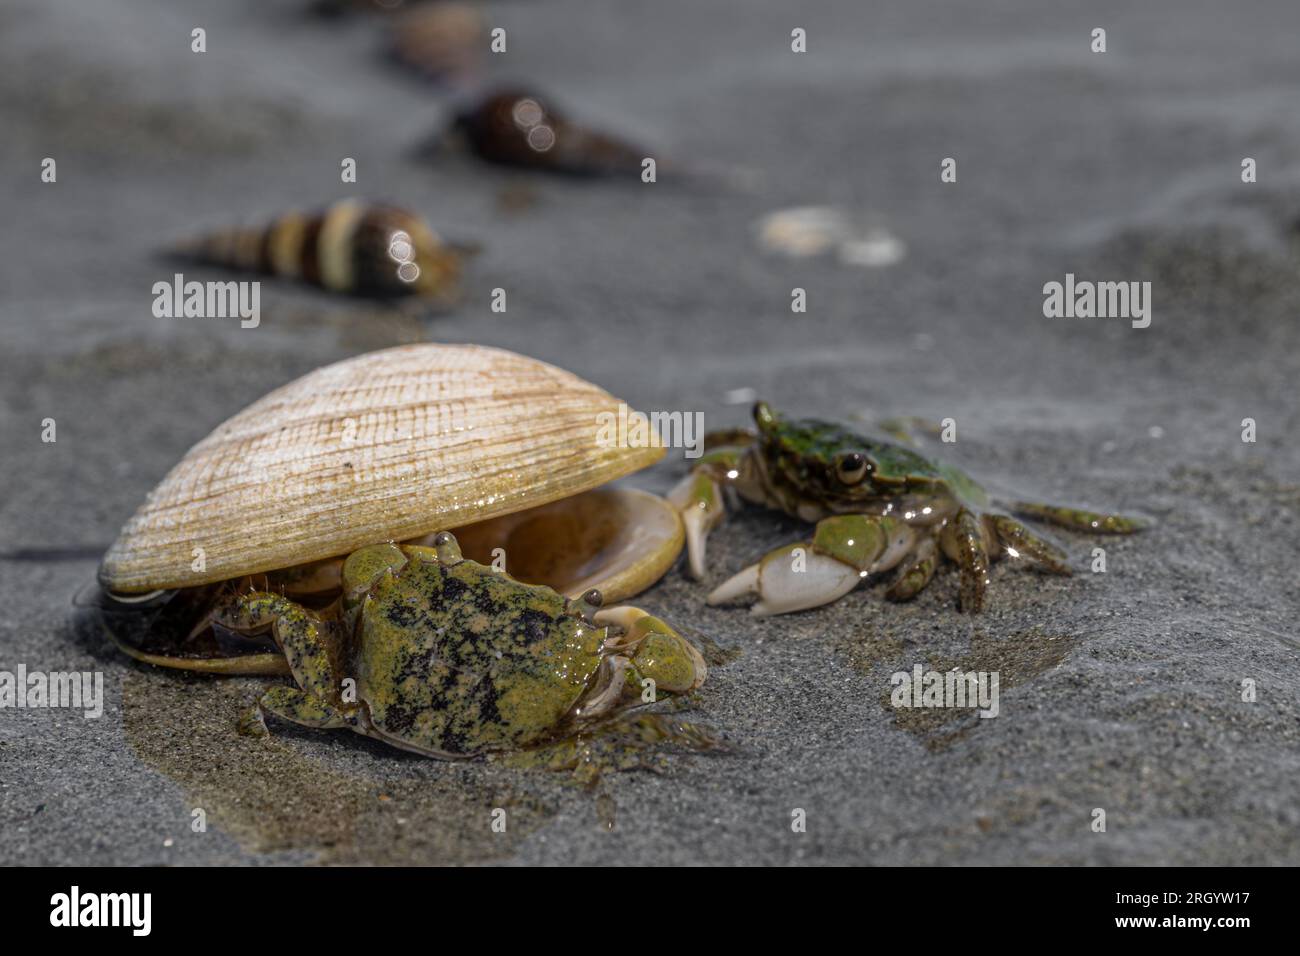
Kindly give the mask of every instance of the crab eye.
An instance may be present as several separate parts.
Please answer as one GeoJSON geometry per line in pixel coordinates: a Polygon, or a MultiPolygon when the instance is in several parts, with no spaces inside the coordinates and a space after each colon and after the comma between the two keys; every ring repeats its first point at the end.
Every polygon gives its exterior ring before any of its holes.
{"type": "Polygon", "coordinates": [[[841,455],[836,458],[835,465],[836,476],[841,483],[848,485],[854,485],[860,483],[867,474],[869,466],[867,459],[863,454],[855,452],[841,455]]]}

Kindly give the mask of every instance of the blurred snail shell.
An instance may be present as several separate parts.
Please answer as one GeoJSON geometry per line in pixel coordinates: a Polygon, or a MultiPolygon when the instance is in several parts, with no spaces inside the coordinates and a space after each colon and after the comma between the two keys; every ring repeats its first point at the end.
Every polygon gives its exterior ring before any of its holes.
{"type": "MultiPolygon", "coordinates": [[[[300,579],[330,583],[324,562],[368,544],[405,540],[473,525],[464,535],[468,555],[476,539],[485,547],[506,546],[510,568],[551,568],[561,579],[539,581],[560,589],[601,586],[611,601],[643,590],[664,574],[682,548],[683,533],[674,509],[652,494],[599,487],[659,460],[665,451],[655,435],[646,447],[621,447],[599,441],[599,416],[619,412],[620,402],[599,387],[549,364],[499,349],[465,345],[419,344],[367,353],[317,370],[277,389],[222,424],[190,450],[147,498],[106,554],[99,570],[100,585],[119,595],[207,585],[260,573],[298,568],[300,579]],[[511,543],[553,551],[550,558],[516,554],[511,543]],[[491,519],[509,518],[494,531],[491,519]]],[[[298,582],[301,590],[314,590],[321,585],[298,582]]]]}
{"type": "Polygon", "coordinates": [[[582,176],[620,176],[639,177],[646,152],[637,146],[612,136],[580,126],[556,111],[538,95],[519,89],[507,89],[493,92],[455,117],[452,128],[464,136],[472,152],[485,161],[508,166],[537,169],[582,176]]]}
{"type": "Polygon", "coordinates": [[[301,280],[334,292],[376,298],[407,296],[445,297],[451,293],[461,270],[461,255],[442,241],[423,219],[398,207],[346,199],[318,212],[289,212],[260,227],[221,229],[174,247],[169,252],[180,258],[236,270],[301,280]]]}
{"type": "Polygon", "coordinates": [[[433,80],[462,78],[475,72],[487,47],[487,33],[482,13],[477,7],[462,3],[445,2],[411,8],[396,18],[392,26],[392,53],[399,62],[433,80]]]}
{"type": "Polygon", "coordinates": [[[414,7],[423,6],[428,0],[314,0],[309,6],[310,12],[323,17],[343,17],[348,15],[369,13],[389,15],[414,7]]]}

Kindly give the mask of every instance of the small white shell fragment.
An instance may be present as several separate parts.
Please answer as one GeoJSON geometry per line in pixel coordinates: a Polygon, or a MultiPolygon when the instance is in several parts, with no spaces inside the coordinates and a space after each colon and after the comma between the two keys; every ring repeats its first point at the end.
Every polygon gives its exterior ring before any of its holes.
{"type": "Polygon", "coordinates": [[[822,254],[837,246],[849,236],[849,228],[847,220],[843,213],[833,207],[813,206],[778,210],[760,219],[757,228],[759,243],[767,251],[798,258],[810,257],[822,254]]]}
{"type": "Polygon", "coordinates": [[[726,391],[723,397],[723,403],[730,405],[746,405],[751,404],[757,399],[758,395],[757,391],[753,388],[749,387],[742,387],[726,391]]]}
{"type": "Polygon", "coordinates": [[[766,251],[796,258],[807,258],[835,251],[840,262],[853,267],[880,268],[894,265],[906,258],[906,244],[883,225],[863,225],[861,217],[851,216],[839,208],[827,206],[808,206],[777,210],[761,218],[756,227],[759,245],[766,251]]]}
{"type": "Polygon", "coordinates": [[[906,255],[906,245],[899,239],[883,228],[876,227],[868,230],[862,236],[849,239],[841,244],[838,251],[840,261],[847,265],[871,268],[882,268],[894,265],[901,261],[906,255]]]}

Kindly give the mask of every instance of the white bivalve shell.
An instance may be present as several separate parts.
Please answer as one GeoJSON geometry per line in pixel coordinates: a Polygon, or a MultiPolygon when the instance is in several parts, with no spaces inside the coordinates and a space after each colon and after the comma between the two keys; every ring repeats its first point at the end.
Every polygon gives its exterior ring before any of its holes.
{"type": "MultiPolygon", "coordinates": [[[[649,447],[618,447],[599,439],[602,414],[620,415],[620,402],[602,389],[554,366],[503,350],[469,345],[417,344],[365,354],[317,370],[274,391],[231,418],[192,448],[148,497],[102,560],[100,582],[112,592],[128,593],[197,586],[342,555],[375,542],[412,539],[571,498],[659,460],[665,451],[651,428],[649,447]]],[[[648,507],[643,517],[680,548],[681,529],[668,505],[648,507]]],[[[662,501],[640,492],[624,492],[619,507],[662,501]]],[[[663,539],[655,579],[677,554],[663,539]]],[[[641,571],[638,586],[649,585],[641,571]]]]}

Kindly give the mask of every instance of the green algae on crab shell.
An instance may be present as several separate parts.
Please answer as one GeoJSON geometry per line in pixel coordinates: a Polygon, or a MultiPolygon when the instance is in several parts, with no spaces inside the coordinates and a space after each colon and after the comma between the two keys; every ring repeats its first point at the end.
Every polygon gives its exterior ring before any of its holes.
{"type": "Polygon", "coordinates": [[[371,719],[380,732],[430,752],[470,753],[485,749],[512,749],[535,743],[558,729],[580,699],[602,661],[601,649],[607,632],[570,613],[565,599],[551,589],[527,587],[473,562],[463,561],[449,568],[415,559],[399,573],[381,578],[370,591],[359,624],[363,642],[358,661],[358,692],[368,705],[371,719]]]}
{"type": "Polygon", "coordinates": [[[769,410],[766,415],[767,426],[761,429],[761,438],[780,475],[811,492],[852,497],[899,487],[923,488],[955,481],[962,491],[982,495],[982,490],[970,479],[955,469],[937,464],[906,447],[873,439],[836,423],[813,419],[787,421],[769,410]],[[863,481],[853,486],[837,485],[834,480],[835,463],[842,455],[861,455],[868,465],[863,481]]]}
{"type": "Polygon", "coordinates": [[[436,535],[434,548],[379,544],[354,552],[342,565],[343,600],[321,611],[310,610],[280,594],[262,592],[228,595],[215,611],[215,620],[238,634],[270,629],[297,686],[268,688],[242,723],[246,733],[266,734],[265,712],[318,729],[347,729],[429,756],[456,758],[550,746],[642,703],[638,685],[629,685],[628,675],[648,676],[667,693],[692,690],[702,684],[707,670],[699,652],[667,624],[635,608],[615,608],[598,621],[599,593],[591,590],[580,600],[567,599],[550,587],[520,583],[504,573],[463,557],[453,534],[436,535]]]}

